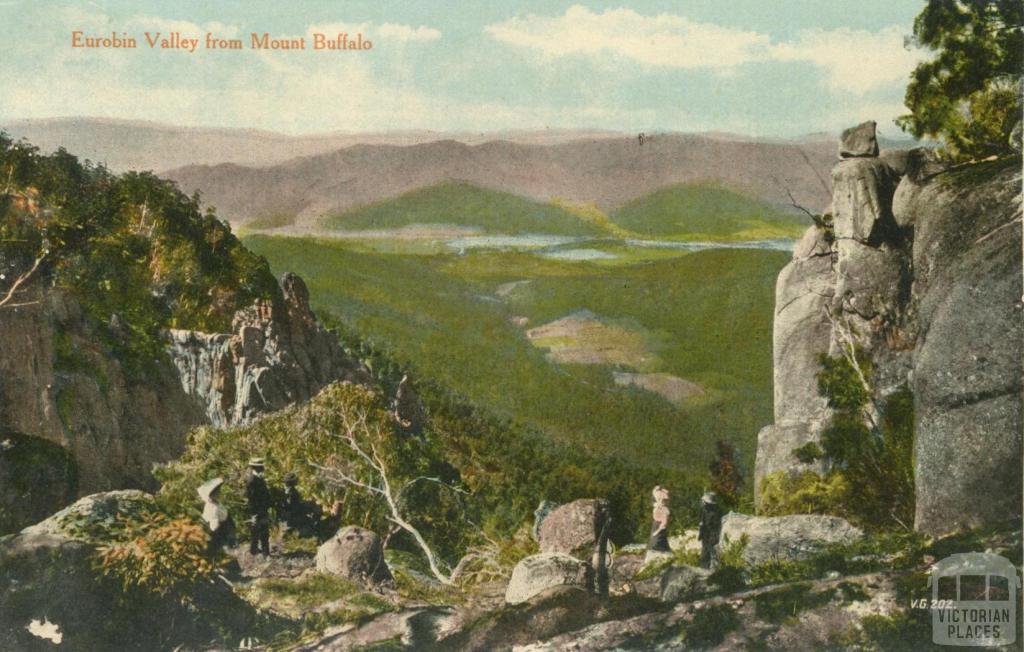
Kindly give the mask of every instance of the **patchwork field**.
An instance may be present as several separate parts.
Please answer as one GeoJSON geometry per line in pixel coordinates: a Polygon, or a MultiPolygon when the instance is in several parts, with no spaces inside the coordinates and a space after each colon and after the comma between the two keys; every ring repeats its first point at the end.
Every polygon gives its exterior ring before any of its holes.
{"type": "Polygon", "coordinates": [[[292,238],[250,235],[245,244],[270,260],[275,272],[294,271],[306,278],[317,308],[377,344],[422,377],[435,379],[480,405],[553,438],[602,453],[613,453],[635,463],[704,474],[716,439],[733,440],[748,471],[752,468],[756,432],[771,420],[771,316],[776,274],[790,257],[786,252],[761,248],[714,248],[698,250],[638,246],[612,239],[562,243],[491,242],[481,246],[453,247],[449,243],[387,238],[292,238]],[[608,253],[598,258],[565,254],[582,249],[608,253]]]}

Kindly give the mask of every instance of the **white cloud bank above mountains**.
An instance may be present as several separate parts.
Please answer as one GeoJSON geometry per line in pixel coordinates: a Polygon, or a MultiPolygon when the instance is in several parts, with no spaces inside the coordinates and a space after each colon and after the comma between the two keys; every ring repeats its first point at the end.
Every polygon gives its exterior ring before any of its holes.
{"type": "Polygon", "coordinates": [[[550,58],[576,55],[603,59],[612,58],[655,66],[685,69],[709,69],[724,74],[743,64],[765,62],[805,62],[822,68],[829,89],[861,95],[880,87],[905,80],[919,59],[918,53],[904,46],[904,28],[892,26],[874,32],[844,28],[829,30],[816,29],[800,31],[794,40],[774,42],[769,35],[692,20],[682,15],[664,14],[646,16],[624,7],[597,13],[581,5],[573,5],[561,16],[526,15],[485,26],[485,31],[498,41],[537,51],[550,58]]]}

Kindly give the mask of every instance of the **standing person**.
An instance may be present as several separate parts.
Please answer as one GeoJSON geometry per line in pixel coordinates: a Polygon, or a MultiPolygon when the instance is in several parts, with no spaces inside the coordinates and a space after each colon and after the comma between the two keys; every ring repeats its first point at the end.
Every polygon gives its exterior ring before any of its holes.
{"type": "Polygon", "coordinates": [[[225,507],[219,501],[220,489],[224,479],[219,477],[209,480],[196,490],[204,503],[202,518],[206,523],[210,532],[208,551],[211,555],[219,552],[227,545],[233,543],[234,533],[234,523],[225,507]]]}
{"type": "Polygon", "coordinates": [[[672,553],[668,540],[668,525],[670,514],[668,503],[670,495],[667,489],[659,485],[653,489],[652,494],[654,502],[652,516],[653,520],[651,535],[648,544],[645,562],[648,562],[658,557],[663,553],[672,553]]]}
{"type": "Polygon", "coordinates": [[[698,535],[702,548],[700,564],[702,568],[713,569],[718,565],[717,546],[721,534],[722,524],[722,512],[717,502],[717,496],[714,492],[708,491],[701,498],[701,517],[698,535]]]}
{"type": "Polygon", "coordinates": [[[250,529],[250,554],[254,555],[260,553],[266,556],[270,555],[269,534],[269,511],[271,504],[270,493],[263,475],[265,467],[263,458],[252,458],[249,463],[250,474],[246,486],[246,507],[249,515],[250,529]]]}
{"type": "Polygon", "coordinates": [[[279,521],[283,521],[289,530],[293,530],[301,536],[310,536],[314,533],[315,527],[322,515],[322,511],[316,503],[304,499],[298,489],[298,478],[294,472],[289,472],[284,479],[284,498],[278,516],[279,521]]]}

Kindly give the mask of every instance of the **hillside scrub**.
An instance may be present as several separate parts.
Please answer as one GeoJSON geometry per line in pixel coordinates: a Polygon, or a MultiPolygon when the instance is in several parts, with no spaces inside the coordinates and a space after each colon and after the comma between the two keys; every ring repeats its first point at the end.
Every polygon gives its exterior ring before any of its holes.
{"type": "Polygon", "coordinates": [[[247,251],[212,210],[202,211],[198,196],[186,197],[175,185],[148,172],[117,175],[87,161],[83,163],[63,149],[47,156],[25,142],[15,142],[0,132],[0,297],[7,295],[15,306],[28,281],[42,281],[73,294],[95,325],[102,342],[136,371],[163,354],[162,329],[170,327],[219,332],[228,331],[233,313],[258,298],[280,300],[280,292],[265,260],[247,251]]]}
{"type": "Polygon", "coordinates": [[[876,400],[869,391],[872,366],[869,356],[857,349],[852,363],[849,358],[820,356],[821,370],[818,375],[819,389],[833,411],[829,426],[823,431],[821,445],[808,444],[793,451],[794,456],[804,464],[824,458],[829,469],[824,476],[808,471],[795,475],[782,472],[770,474],[763,479],[761,512],[766,515],[801,513],[829,513],[844,517],[869,529],[900,527],[907,530],[913,521],[914,501],[913,450],[914,430],[913,394],[905,385],[886,398],[880,410],[875,407],[876,400]]]}
{"type": "Polygon", "coordinates": [[[675,252],[673,258],[602,267],[586,262],[552,260],[522,252],[471,252],[464,256],[368,253],[356,250],[351,242],[255,236],[245,239],[246,245],[269,259],[275,268],[294,270],[308,283],[316,312],[333,326],[357,333],[400,363],[420,383],[433,382],[499,421],[563,447],[641,470],[652,480],[648,488],[688,476],[693,484],[705,482],[717,439],[729,440],[736,447],[743,476],[752,477],[757,429],[771,418],[771,321],[775,277],[788,258],[783,252],[756,250],[718,250],[693,253],[675,252]],[[647,354],[661,361],[658,371],[699,384],[707,393],[677,406],[651,390],[615,384],[613,372],[631,370],[610,365],[559,364],[551,361],[511,320],[516,316],[527,317],[531,326],[547,323],[585,309],[610,320],[630,320],[651,335],[647,354]],[[530,280],[498,298],[494,293],[503,283],[530,280]]]}

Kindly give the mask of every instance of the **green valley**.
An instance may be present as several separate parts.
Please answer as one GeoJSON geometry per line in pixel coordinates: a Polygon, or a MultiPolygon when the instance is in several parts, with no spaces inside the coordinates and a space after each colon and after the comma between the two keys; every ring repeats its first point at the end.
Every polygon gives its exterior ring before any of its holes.
{"type": "Polygon", "coordinates": [[[254,235],[245,239],[247,247],[268,258],[275,270],[294,270],[307,280],[316,309],[339,320],[345,329],[365,336],[419,376],[447,386],[474,403],[558,441],[601,455],[615,454],[630,463],[703,477],[716,440],[725,438],[737,444],[745,470],[752,470],[756,432],[771,419],[771,316],[775,276],[789,257],[780,251],[721,249],[693,252],[678,251],[594,261],[555,259],[533,252],[509,250],[472,250],[468,253],[386,253],[347,239],[300,239],[254,235]],[[560,356],[558,350],[570,350],[577,358],[560,356]],[[586,319],[555,323],[577,314],[586,319]]]}

